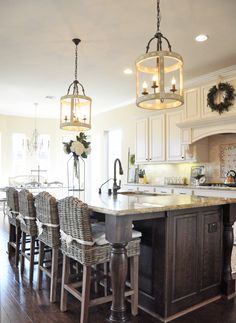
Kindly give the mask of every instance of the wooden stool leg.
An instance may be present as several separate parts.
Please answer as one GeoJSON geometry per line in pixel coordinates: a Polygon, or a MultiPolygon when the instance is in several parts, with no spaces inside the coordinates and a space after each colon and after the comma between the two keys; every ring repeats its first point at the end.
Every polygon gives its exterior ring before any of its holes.
{"type": "Polygon", "coordinates": [[[20,259],[21,269],[21,273],[25,272],[24,271],[25,259],[25,251],[26,237],[26,233],[24,232],[22,232],[22,236],[21,251],[20,259]]]}
{"type": "Polygon", "coordinates": [[[10,258],[12,254],[12,253],[14,250],[13,246],[10,244],[13,242],[15,242],[16,236],[16,227],[13,225],[9,223],[9,234],[8,249],[8,257],[10,258]]]}
{"type": "Polygon", "coordinates": [[[139,256],[132,256],[130,260],[130,273],[131,285],[131,289],[133,289],[134,293],[135,294],[131,295],[131,311],[133,316],[136,316],[138,313],[138,284],[139,274],[138,276],[139,268],[139,256]]]}
{"type": "Polygon", "coordinates": [[[108,264],[106,263],[104,263],[104,277],[105,275],[104,280],[104,295],[107,296],[108,294],[108,264]]]}
{"type": "Polygon", "coordinates": [[[83,265],[83,278],[82,289],[82,293],[81,310],[80,323],[87,323],[88,317],[89,303],[90,295],[90,291],[91,273],[91,266],[87,266],[83,265]]]}
{"type": "Polygon", "coordinates": [[[35,247],[35,236],[31,236],[30,249],[30,272],[29,279],[31,285],[33,281],[34,267],[34,263],[35,247]]]}
{"type": "Polygon", "coordinates": [[[44,254],[44,243],[41,241],[39,241],[39,250],[38,267],[38,289],[41,289],[42,285],[42,273],[41,266],[43,266],[44,254]]]}
{"type": "Polygon", "coordinates": [[[16,244],[15,259],[15,263],[16,267],[18,267],[20,252],[20,247],[21,231],[20,226],[17,226],[16,229],[16,244]]]}
{"type": "Polygon", "coordinates": [[[64,285],[68,283],[69,279],[70,267],[70,261],[69,257],[68,257],[64,254],[63,253],[63,257],[62,274],[61,291],[60,309],[63,312],[67,310],[67,300],[68,292],[64,287],[64,285]]]}
{"type": "Polygon", "coordinates": [[[50,293],[50,302],[55,302],[56,300],[56,290],[57,284],[58,266],[58,261],[59,249],[57,248],[53,248],[52,251],[52,259],[51,276],[50,293]]]}
{"type": "Polygon", "coordinates": [[[94,278],[95,276],[94,286],[94,290],[97,295],[98,291],[98,287],[97,274],[97,265],[94,265],[94,269],[95,273],[94,276],[95,274],[94,278]]]}

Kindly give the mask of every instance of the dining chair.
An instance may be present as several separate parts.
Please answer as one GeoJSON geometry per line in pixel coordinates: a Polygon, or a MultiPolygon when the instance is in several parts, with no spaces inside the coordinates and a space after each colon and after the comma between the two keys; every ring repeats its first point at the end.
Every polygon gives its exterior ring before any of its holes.
{"type": "Polygon", "coordinates": [[[23,189],[18,193],[19,203],[19,214],[17,218],[20,222],[20,226],[22,234],[21,251],[20,257],[21,271],[23,274],[25,266],[25,259],[29,260],[30,264],[29,271],[29,280],[32,284],[33,279],[35,259],[36,237],[37,237],[36,214],[34,203],[34,198],[32,193],[25,189],[23,189]],[[30,236],[30,249],[29,252],[26,248],[26,237],[30,236]]]}
{"type": "MultiPolygon", "coordinates": [[[[88,317],[88,311],[89,307],[112,301],[112,295],[104,296],[93,299],[90,299],[90,288],[92,276],[92,266],[100,264],[109,263],[111,255],[111,246],[105,239],[104,226],[102,231],[102,225],[98,224],[91,225],[90,216],[90,210],[87,204],[81,202],[78,198],[70,196],[58,201],[58,209],[60,226],[61,240],[61,250],[63,254],[61,296],[60,311],[67,311],[67,298],[69,293],[78,299],[81,303],[80,323],[87,323],[88,317]],[[82,265],[83,269],[82,280],[75,282],[70,282],[70,259],[74,259],[82,265]],[[82,291],[77,289],[82,287],[82,291]]],[[[132,314],[136,315],[138,311],[138,269],[140,249],[140,238],[141,233],[136,232],[137,237],[128,243],[127,250],[127,254],[131,259],[131,270],[130,274],[131,278],[131,290],[126,292],[126,297],[131,295],[132,309],[132,314]]]]}
{"type": "Polygon", "coordinates": [[[57,202],[55,198],[47,192],[44,191],[35,196],[36,222],[38,230],[39,249],[38,272],[38,289],[41,289],[42,285],[42,273],[44,272],[51,279],[50,286],[50,302],[56,302],[56,292],[58,272],[58,259],[60,243],[59,220],[58,215],[57,202]],[[45,247],[50,247],[52,251],[51,268],[48,268],[48,262],[45,263],[45,247]]]}
{"type": "Polygon", "coordinates": [[[8,256],[10,260],[13,251],[14,252],[15,250],[15,266],[18,267],[20,251],[20,246],[21,232],[20,223],[17,217],[19,214],[19,209],[18,192],[15,188],[11,187],[8,187],[6,191],[7,205],[8,205],[7,210],[8,217],[9,221],[9,229],[8,252],[8,256]]]}

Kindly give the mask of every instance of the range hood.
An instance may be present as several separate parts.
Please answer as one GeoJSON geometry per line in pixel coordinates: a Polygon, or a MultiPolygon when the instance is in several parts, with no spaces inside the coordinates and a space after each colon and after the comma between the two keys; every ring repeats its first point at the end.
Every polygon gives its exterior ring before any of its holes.
{"type": "Polygon", "coordinates": [[[236,115],[231,114],[224,116],[222,115],[217,118],[212,118],[189,121],[184,121],[177,124],[178,127],[182,129],[182,144],[191,144],[203,138],[214,135],[218,134],[229,133],[236,133],[236,115]]]}

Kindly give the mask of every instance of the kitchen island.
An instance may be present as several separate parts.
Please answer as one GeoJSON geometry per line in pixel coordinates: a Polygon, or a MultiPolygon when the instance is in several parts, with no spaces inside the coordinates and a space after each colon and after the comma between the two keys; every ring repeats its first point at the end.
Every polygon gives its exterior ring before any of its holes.
{"type": "Polygon", "coordinates": [[[127,317],[124,296],[124,292],[127,270],[126,243],[131,240],[132,224],[143,233],[141,248],[140,265],[140,306],[164,321],[168,321],[188,311],[224,296],[230,299],[235,293],[235,283],[231,271],[231,256],[233,244],[233,231],[232,226],[236,219],[236,199],[212,198],[193,196],[163,195],[153,194],[135,194],[131,192],[115,196],[99,195],[95,194],[86,201],[95,213],[105,214],[106,232],[106,238],[112,244],[111,266],[112,272],[113,300],[109,322],[127,322],[127,317]]]}

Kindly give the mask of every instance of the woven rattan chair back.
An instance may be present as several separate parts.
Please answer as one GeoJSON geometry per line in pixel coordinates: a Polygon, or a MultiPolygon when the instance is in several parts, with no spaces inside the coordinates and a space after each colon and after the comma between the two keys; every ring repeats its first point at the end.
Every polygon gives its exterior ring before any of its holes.
{"type": "Polygon", "coordinates": [[[21,230],[26,233],[32,236],[33,236],[37,235],[36,216],[36,212],[34,202],[34,198],[32,193],[25,189],[24,189],[19,192],[18,198],[19,196],[19,210],[20,216],[24,218],[21,222],[21,230]]]}
{"type": "Polygon", "coordinates": [[[15,188],[11,187],[8,187],[6,191],[7,204],[10,212],[9,219],[10,224],[17,226],[19,225],[19,221],[17,220],[16,219],[17,216],[19,211],[19,207],[18,192],[15,188]]]}
{"type": "Polygon", "coordinates": [[[88,206],[77,198],[71,196],[63,199],[58,202],[58,206],[60,225],[60,229],[64,231],[68,235],[72,236],[74,238],[79,239],[84,241],[93,242],[92,233],[90,219],[90,212],[88,206]]]}
{"type": "Polygon", "coordinates": [[[59,221],[57,203],[56,198],[51,195],[47,192],[44,191],[39,193],[35,198],[36,218],[39,222],[43,229],[40,235],[38,229],[38,239],[47,245],[53,248],[60,246],[60,242],[59,221]]]}
{"type": "Polygon", "coordinates": [[[90,218],[90,210],[87,204],[84,203],[77,198],[70,196],[58,201],[58,207],[60,226],[61,231],[63,231],[61,235],[61,249],[67,256],[72,258],[78,261],[82,264],[88,266],[109,261],[110,257],[110,245],[103,246],[99,246],[93,245],[93,239],[90,218]],[[63,239],[63,233],[74,239],[69,243],[63,239]]]}

